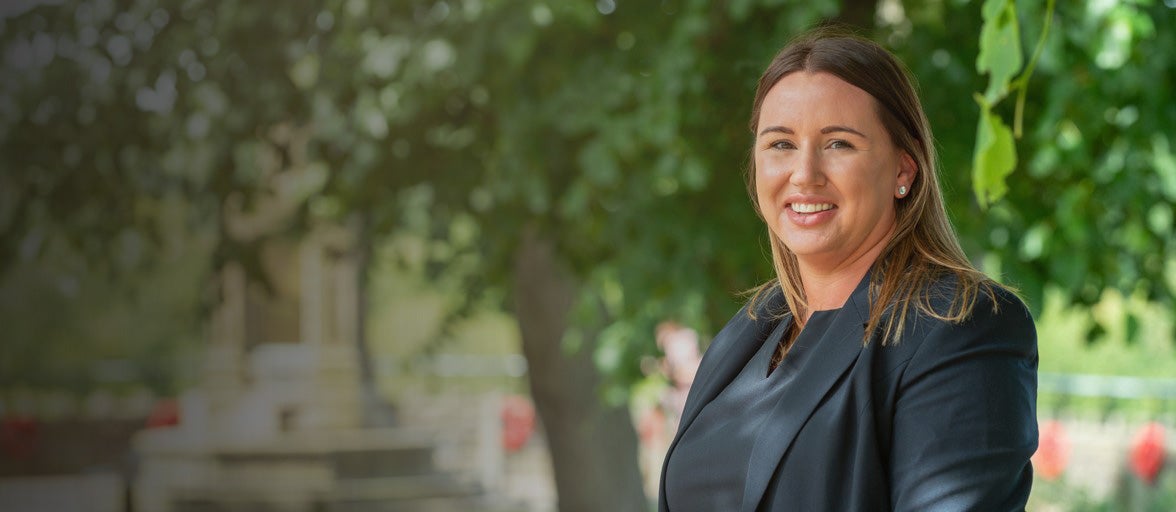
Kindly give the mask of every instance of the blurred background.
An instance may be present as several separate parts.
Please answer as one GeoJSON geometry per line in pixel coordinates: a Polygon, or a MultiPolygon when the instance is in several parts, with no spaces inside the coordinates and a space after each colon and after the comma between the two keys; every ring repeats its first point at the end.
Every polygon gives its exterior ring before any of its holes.
{"type": "Polygon", "coordinates": [[[765,231],[751,209],[743,181],[751,137],[746,124],[758,74],[789,37],[822,22],[846,23],[900,55],[917,78],[935,134],[950,215],[968,253],[990,276],[1018,288],[1039,322],[1041,432],[1030,510],[1175,510],[1176,480],[1171,461],[1176,414],[1176,135],[1176,0],[812,0],[574,0],[347,0],[263,2],[196,0],[9,0],[0,4],[0,502],[2,510],[274,511],[634,511],[654,509],[660,464],[700,351],[739,307],[746,290],[772,277],[765,231]]]}

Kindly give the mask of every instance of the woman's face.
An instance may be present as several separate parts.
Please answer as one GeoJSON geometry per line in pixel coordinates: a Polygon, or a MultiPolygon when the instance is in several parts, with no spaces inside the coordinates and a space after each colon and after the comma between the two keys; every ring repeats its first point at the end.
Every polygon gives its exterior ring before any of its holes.
{"type": "Polygon", "coordinates": [[[878,117],[874,98],[864,91],[830,74],[797,72],[786,76],[771,88],[762,103],[754,151],[757,200],[769,228],[797,257],[803,268],[826,271],[849,267],[865,258],[876,258],[887,242],[895,224],[895,200],[906,194],[899,194],[899,186],[905,186],[908,194],[917,169],[912,158],[895,146],[878,117]]]}

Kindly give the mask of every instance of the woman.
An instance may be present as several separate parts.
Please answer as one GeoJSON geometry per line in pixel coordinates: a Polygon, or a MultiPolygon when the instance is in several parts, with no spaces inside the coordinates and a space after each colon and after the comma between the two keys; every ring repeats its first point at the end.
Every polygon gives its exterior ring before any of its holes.
{"type": "Polygon", "coordinates": [[[948,221],[937,179],[933,137],[909,76],[895,57],[876,44],[860,38],[819,32],[797,39],[776,56],[758,82],[751,122],[755,141],[747,186],[768,229],[777,279],[760,287],[745,308],[717,335],[703,357],[663,468],[659,511],[1022,510],[1033,479],[1029,460],[1038,443],[1035,413],[1037,356],[1035,326],[1022,301],[970,265],[948,221]]]}

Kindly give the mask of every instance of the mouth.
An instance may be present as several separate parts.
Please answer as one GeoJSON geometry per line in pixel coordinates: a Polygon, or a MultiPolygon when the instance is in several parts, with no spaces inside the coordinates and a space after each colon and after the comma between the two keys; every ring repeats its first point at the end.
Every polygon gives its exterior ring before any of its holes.
{"type": "Polygon", "coordinates": [[[835,208],[835,205],[828,203],[791,203],[786,205],[787,208],[796,213],[808,214],[817,213],[830,210],[835,208]]]}

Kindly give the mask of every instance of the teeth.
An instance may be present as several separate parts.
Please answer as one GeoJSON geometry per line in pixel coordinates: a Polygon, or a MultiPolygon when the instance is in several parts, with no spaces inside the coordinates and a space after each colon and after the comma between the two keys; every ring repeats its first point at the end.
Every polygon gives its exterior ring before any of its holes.
{"type": "Polygon", "coordinates": [[[813,213],[828,210],[833,208],[833,205],[828,203],[807,204],[797,203],[792,203],[791,206],[792,210],[799,213],[813,213]]]}

